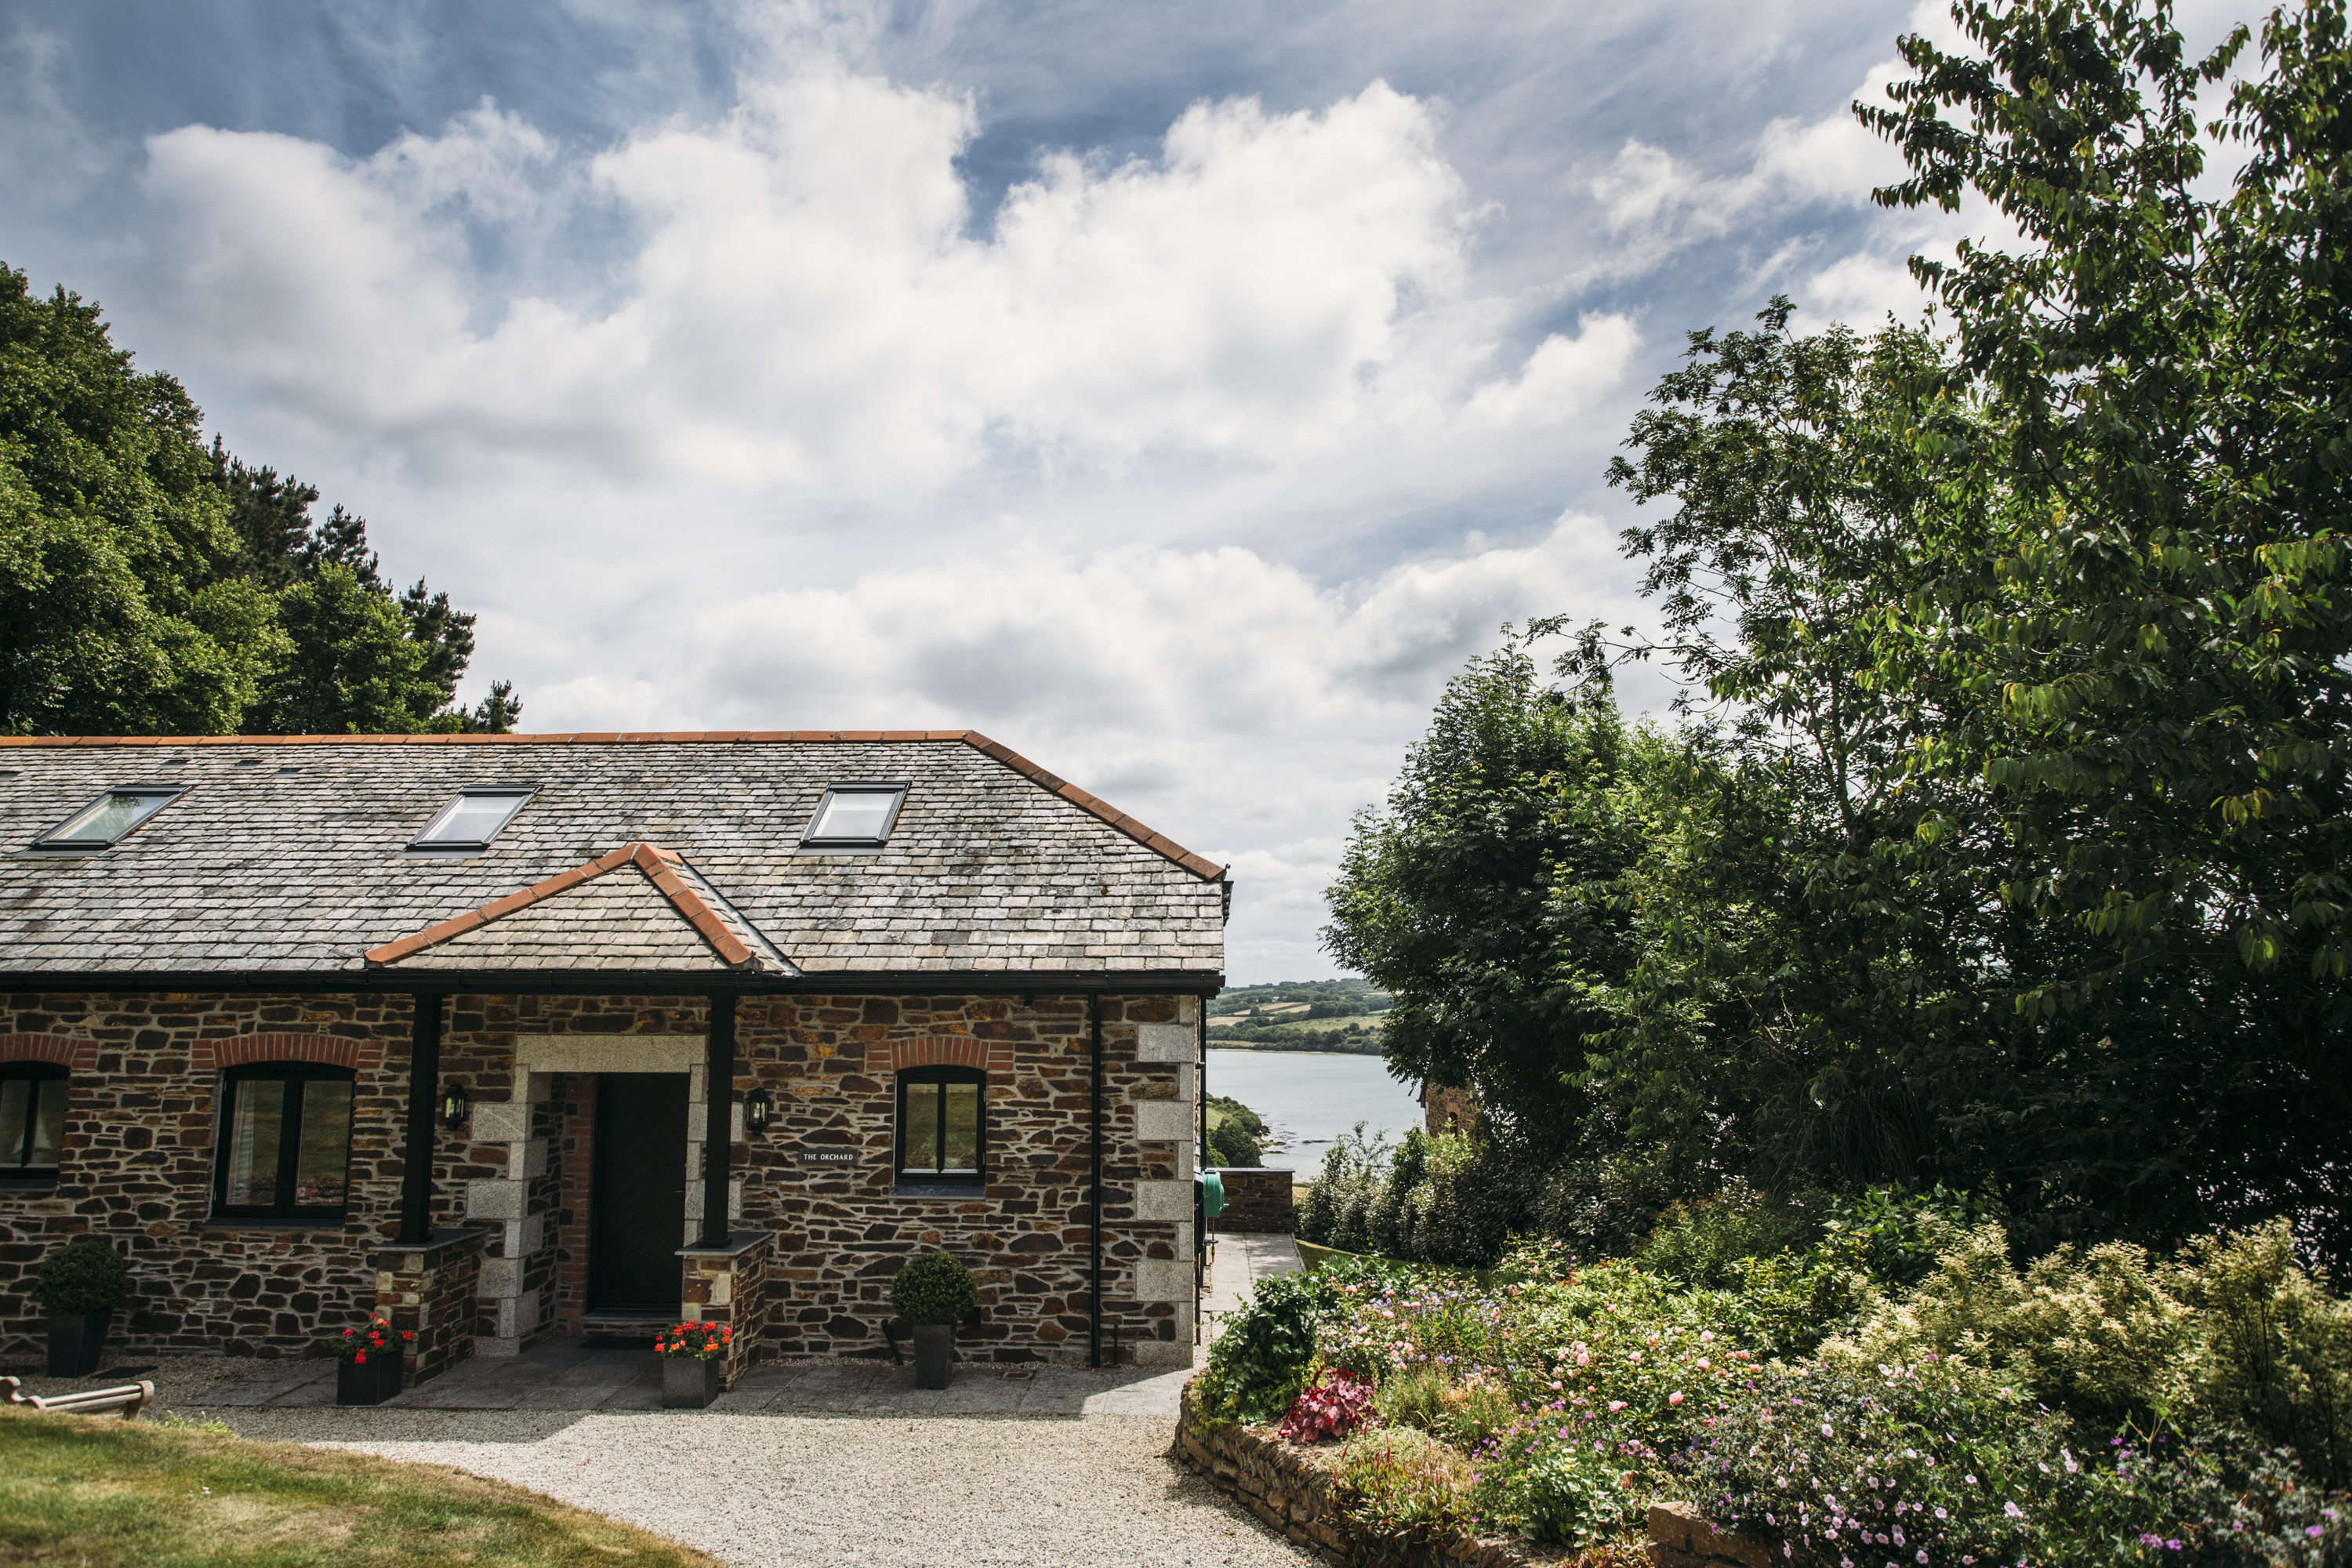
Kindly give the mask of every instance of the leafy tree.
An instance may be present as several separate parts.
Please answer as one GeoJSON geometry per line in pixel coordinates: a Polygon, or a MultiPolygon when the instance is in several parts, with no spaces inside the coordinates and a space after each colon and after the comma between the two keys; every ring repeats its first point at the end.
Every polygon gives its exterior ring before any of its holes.
{"type": "Polygon", "coordinates": [[[1555,1154],[1579,1139],[1587,1111],[1580,1078],[1584,1037],[1610,1021],[1591,998],[1591,987],[1620,977],[1631,963],[1622,912],[1612,907],[1605,889],[1639,852],[1639,823],[1622,797],[1655,761],[1656,739],[1626,731],[1605,700],[1578,708],[1539,685],[1532,658],[1516,643],[1450,681],[1427,734],[1411,752],[1384,811],[1360,813],[1334,888],[1324,944],[1341,963],[1397,996],[1382,1032],[1383,1055],[1399,1077],[1477,1089],[1495,1135],[1542,1155],[1555,1154]]]}
{"type": "Polygon", "coordinates": [[[2194,118],[2194,94],[2226,75],[2249,38],[2243,27],[2202,61],[2189,61],[2167,6],[2040,3],[2004,11],[1976,3],[1955,8],[1982,58],[1906,37],[1902,52],[1917,75],[1864,118],[1898,143],[1914,175],[1878,195],[1886,205],[1952,206],[1970,188],[1992,201],[2034,244],[2016,253],[1969,247],[1953,264],[1914,261],[1957,327],[1960,370],[1983,381],[2001,416],[1977,455],[2011,487],[2017,528],[2001,572],[2017,591],[1986,605],[1979,627],[2012,651],[2004,700],[2014,744],[1960,748],[1950,759],[2025,795],[2048,793],[2079,805],[2048,873],[2010,893],[2115,939],[2107,963],[2037,988],[2036,1004],[2052,1010],[2158,965],[2236,955],[2259,971],[2289,963],[2334,979],[2347,974],[2346,731],[2352,615],[2343,533],[2352,454],[2352,72],[2341,4],[2273,12],[2263,32],[2266,73],[2237,86],[2210,134],[2251,154],[2227,195],[2200,194],[2207,151],[2194,118]]]}
{"type": "MultiPolygon", "coordinates": [[[[2352,820],[2346,792],[2352,617],[2344,525],[2352,462],[2352,58],[2341,0],[2273,11],[2262,27],[2263,67],[2231,88],[2224,112],[2200,133],[2194,95],[2227,76],[2250,39],[2242,27],[2204,60],[2190,60],[2166,5],[2038,0],[2011,8],[1955,7],[1978,54],[1902,41],[1914,77],[1864,118],[1900,146],[1913,174],[1881,202],[1951,206],[1973,189],[2011,220],[2029,243],[2014,251],[1967,247],[1953,263],[1913,262],[1956,330],[1958,370],[1981,386],[1991,418],[1969,458],[1999,476],[2009,527],[1996,568],[2002,589],[1967,612],[1982,679],[2000,692],[1999,723],[1958,731],[1924,762],[1944,776],[1980,775],[1998,786],[2021,869],[1998,889],[2013,909],[2097,940],[2050,942],[2050,961],[2019,987],[2021,1005],[2046,1019],[2072,1019],[2110,1064],[2147,1056],[2149,1039],[2172,1045],[2167,1118],[2185,1131],[2133,1175],[2140,1213],[2173,1226],[2298,1209],[2347,1246],[2338,1175],[2351,1152],[2352,1059],[2345,1050],[2352,820]],[[2200,184],[2210,144],[2246,155],[2225,193],[2200,184]]],[[[2100,1062],[2083,1062],[2084,1104],[2114,1103],[2089,1086],[2100,1062]]]]}
{"type": "Polygon", "coordinates": [[[2290,1210],[2341,1251],[2347,1000],[2340,958],[2346,611],[2337,578],[2344,467],[2342,10],[2274,16],[2265,32],[2270,74],[2238,89],[2218,133],[2257,148],[2229,198],[2203,199],[2189,94],[2225,68],[2231,50],[2189,66],[2162,10],[2040,1],[1956,11],[1990,60],[1903,45],[1920,78],[1869,119],[1902,141],[1917,176],[1886,200],[1951,200],[1970,184],[2004,206],[2036,247],[2018,256],[1970,249],[1949,269],[1919,263],[1958,333],[1948,345],[1907,330],[1791,339],[1779,301],[1758,334],[1697,335],[1611,478],[1677,512],[1626,537],[1664,610],[1664,639],[1627,645],[1589,627],[1564,668],[1591,679],[1622,658],[1664,657],[1714,705],[1716,752],[1620,887],[1640,916],[1630,979],[1608,992],[1621,1022],[1595,1035],[1591,1080],[1643,1133],[1779,1184],[1950,1181],[1997,1192],[2029,1240],[2116,1234],[2154,1240],[2290,1210]]]}
{"type": "Polygon", "coordinates": [[[128,355],[110,346],[96,309],[60,289],[47,300],[32,298],[25,275],[0,267],[0,726],[11,731],[217,730],[232,727],[257,684],[267,640],[223,643],[210,635],[195,604],[216,560],[230,549],[224,507],[206,473],[195,438],[198,410],[168,374],[133,375],[128,355]]]}
{"type": "Polygon", "coordinates": [[[46,300],[32,297],[26,275],[0,266],[0,729],[11,732],[165,733],[510,729],[521,705],[504,682],[470,712],[449,706],[474,649],[474,619],[419,581],[397,599],[383,578],[362,520],[339,507],[314,521],[318,489],[199,442],[200,412],[170,375],[133,374],[130,353],[113,348],[98,308],[60,289],[46,300]]]}
{"type": "Polygon", "coordinates": [[[1753,332],[1696,333],[1610,477],[1673,514],[1625,535],[1663,616],[1657,639],[1584,627],[1559,670],[1580,683],[1559,711],[1589,713],[1618,660],[1664,659],[1691,689],[1685,732],[1635,767],[1547,768],[1531,671],[1511,694],[1483,664],[1452,688],[1384,815],[1361,821],[1335,897],[1334,949],[1400,992],[1391,1059],[1444,1082],[1469,1082],[1533,1150],[1540,1124],[1621,1129],[1690,1182],[1746,1174],[1769,1190],[1962,1187],[2009,1208],[2022,1244],[2114,1236],[2155,1242],[2285,1213],[2332,1258],[2352,1256],[2339,1174],[2352,1161],[2345,773],[2352,621],[2342,520],[2352,459],[2346,24],[2340,4],[2273,14],[2263,30],[2265,65],[2200,132],[2190,100],[2226,73],[2245,38],[2191,63],[2161,5],[2034,0],[1956,8],[1980,57],[1903,41],[1916,77],[1866,119],[1901,144],[1914,174],[1882,200],[1953,204],[1972,188],[2008,213],[2027,244],[1915,267],[1940,295],[1933,329],[1793,337],[1780,300],[1753,332]],[[2209,136],[2249,153],[2226,195],[2200,184],[2209,136]],[[1560,1079],[1547,1105],[1538,1063],[1560,1079]]]}

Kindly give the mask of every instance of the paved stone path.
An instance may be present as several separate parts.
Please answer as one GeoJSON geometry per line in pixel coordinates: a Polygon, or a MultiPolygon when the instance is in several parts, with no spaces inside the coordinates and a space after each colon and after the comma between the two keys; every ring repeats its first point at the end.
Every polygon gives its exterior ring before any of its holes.
{"type": "MultiPolygon", "coordinates": [[[[984,1363],[959,1363],[947,1391],[916,1390],[910,1352],[908,1364],[849,1359],[767,1364],[748,1373],[709,1408],[735,1415],[947,1415],[1047,1416],[1118,1415],[1174,1416],[1190,1370],[1123,1369],[1101,1372],[1033,1363],[1010,1368],[984,1363]]],[[[661,1362],[650,1349],[594,1349],[583,1338],[550,1341],[515,1358],[473,1358],[424,1386],[404,1391],[379,1409],[593,1411],[656,1410],[661,1408],[661,1362]]],[[[190,1404],[215,1409],[306,1409],[333,1406],[336,1362],[266,1360],[192,1397],[190,1404]]],[[[1299,1254],[1288,1236],[1232,1233],[1218,1237],[1203,1299],[1204,1338],[1195,1363],[1205,1363],[1206,1344],[1257,1279],[1298,1270],[1299,1254]]]]}
{"type": "MultiPolygon", "coordinates": [[[[958,1363],[946,1391],[918,1391],[910,1355],[908,1365],[865,1360],[770,1364],[751,1371],[709,1408],[727,1414],[950,1415],[1055,1416],[1095,1415],[1173,1415],[1190,1370],[1094,1372],[1076,1368],[958,1363]]],[[[510,1359],[476,1358],[375,1409],[604,1411],[661,1409],[661,1361],[650,1349],[600,1350],[574,1338],[552,1341],[510,1359]]],[[[212,1408],[312,1408],[334,1406],[336,1362],[262,1363],[253,1373],[200,1394],[191,1403],[212,1408]]]]}

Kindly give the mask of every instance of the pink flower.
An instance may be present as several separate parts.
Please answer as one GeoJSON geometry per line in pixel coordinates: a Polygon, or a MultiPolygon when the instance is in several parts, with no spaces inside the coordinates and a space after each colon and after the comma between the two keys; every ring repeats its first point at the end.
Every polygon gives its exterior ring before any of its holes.
{"type": "Polygon", "coordinates": [[[1685,1394],[1679,1390],[1670,1394],[1669,1401],[1670,1405],[1678,1405],[1685,1401],[1685,1394]]]}
{"type": "Polygon", "coordinates": [[[1622,1400],[1613,1400],[1608,1403],[1608,1410],[1612,1414],[1626,1409],[1626,1402],[1622,1400]]]}

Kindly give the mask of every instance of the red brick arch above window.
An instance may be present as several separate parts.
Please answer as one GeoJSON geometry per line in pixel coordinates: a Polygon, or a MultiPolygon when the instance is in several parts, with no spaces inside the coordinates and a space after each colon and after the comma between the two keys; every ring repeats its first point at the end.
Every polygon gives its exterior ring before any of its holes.
{"type": "Polygon", "coordinates": [[[0,1036],[0,1062],[36,1061],[63,1065],[73,1070],[87,1072],[93,1069],[99,1043],[86,1038],[47,1034],[13,1033],[0,1036]]]}
{"type": "Polygon", "coordinates": [[[281,1033],[200,1039],[194,1043],[191,1068],[197,1073],[209,1073],[241,1065],[278,1061],[299,1061],[339,1067],[371,1073],[383,1066],[383,1048],[381,1042],[312,1034],[281,1033]]]}
{"type": "Polygon", "coordinates": [[[891,1041],[868,1050],[887,1053],[882,1061],[874,1065],[891,1072],[919,1067],[955,1066],[980,1068],[992,1073],[1010,1073],[1013,1069],[1013,1048],[1009,1042],[980,1040],[965,1037],[928,1037],[908,1040],[891,1041]]]}

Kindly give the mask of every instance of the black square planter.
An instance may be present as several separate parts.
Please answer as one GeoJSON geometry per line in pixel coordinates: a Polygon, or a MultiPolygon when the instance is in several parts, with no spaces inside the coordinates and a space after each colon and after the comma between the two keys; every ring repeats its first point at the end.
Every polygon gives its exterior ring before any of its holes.
{"type": "Polygon", "coordinates": [[[365,1363],[345,1359],[339,1365],[336,1387],[337,1405],[378,1405],[401,1392],[404,1357],[396,1352],[373,1353],[365,1363]]]}
{"type": "Polygon", "coordinates": [[[701,1408],[709,1405],[723,1389],[724,1362],[722,1358],[703,1359],[663,1356],[663,1405],[665,1408],[701,1408]]]}
{"type": "Polygon", "coordinates": [[[104,1343],[114,1309],[110,1306],[100,1312],[81,1314],[56,1314],[49,1316],[47,1373],[49,1377],[76,1378],[90,1376],[97,1371],[103,1355],[104,1343]]]}

